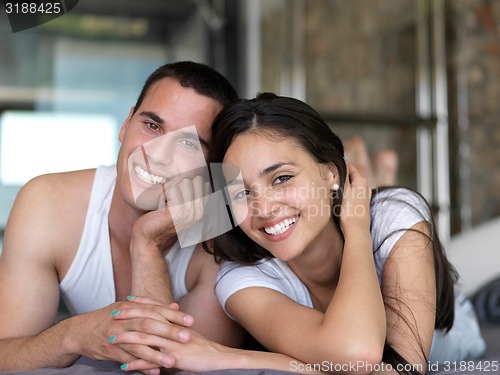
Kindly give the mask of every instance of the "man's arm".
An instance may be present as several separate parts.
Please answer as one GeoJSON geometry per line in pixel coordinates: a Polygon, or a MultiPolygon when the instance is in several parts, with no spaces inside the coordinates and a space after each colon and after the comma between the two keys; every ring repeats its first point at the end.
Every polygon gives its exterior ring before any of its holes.
{"type": "Polygon", "coordinates": [[[58,240],[54,234],[54,210],[49,209],[54,203],[48,189],[50,182],[46,177],[33,180],[21,190],[10,215],[6,229],[2,255],[0,259],[0,301],[0,340],[0,369],[33,368],[49,365],[67,365],[78,358],[74,356],[65,356],[62,352],[64,335],[58,335],[56,330],[52,334],[38,334],[51,325],[56,317],[59,299],[58,278],[55,266],[56,261],[52,247],[54,242],[58,240]]]}
{"type": "Polygon", "coordinates": [[[131,351],[138,351],[136,356],[107,341],[110,337],[124,331],[137,331],[142,327],[147,327],[146,331],[175,335],[180,328],[161,323],[157,316],[179,323],[182,315],[160,306],[144,305],[149,318],[118,320],[110,314],[114,311],[123,311],[123,316],[127,316],[128,310],[138,305],[133,302],[120,302],[93,312],[72,317],[52,326],[56,316],[59,300],[59,270],[65,254],[78,244],[69,233],[73,230],[70,226],[75,223],[67,217],[78,217],[76,212],[85,211],[86,202],[79,202],[71,192],[70,181],[75,182],[81,195],[83,184],[79,177],[67,174],[42,176],[31,181],[21,190],[12,210],[6,229],[0,266],[0,370],[23,370],[45,367],[63,367],[71,365],[81,354],[93,359],[113,360],[125,363],[138,357],[143,348],[133,347],[131,351]]]}
{"type": "Polygon", "coordinates": [[[164,257],[177,238],[176,229],[184,228],[188,229],[201,220],[212,220],[203,214],[206,209],[203,197],[210,193],[210,187],[199,175],[191,179],[184,179],[178,184],[169,188],[166,192],[167,204],[166,208],[150,212],[138,219],[133,228],[131,244],[132,274],[132,293],[148,297],[166,304],[178,302],[182,311],[194,317],[194,329],[209,339],[228,346],[240,346],[243,339],[243,331],[238,324],[227,317],[220,305],[215,294],[215,282],[219,268],[212,256],[204,252],[199,244],[192,256],[186,272],[185,281],[189,293],[179,301],[174,301],[171,282],[166,261],[164,257]]]}
{"type": "Polygon", "coordinates": [[[159,206],[166,206],[145,214],[137,220],[133,227],[130,247],[132,266],[132,293],[148,297],[168,305],[175,302],[167,264],[163,258],[177,239],[177,228],[184,226],[188,228],[203,216],[203,202],[201,198],[210,191],[200,176],[191,179],[185,178],[176,185],[167,188],[165,197],[160,198],[159,206]]]}
{"type": "Polygon", "coordinates": [[[133,228],[130,247],[132,267],[132,288],[131,293],[135,295],[148,297],[164,304],[168,305],[175,302],[167,263],[164,258],[164,255],[175,242],[177,238],[170,214],[168,210],[164,209],[150,212],[138,219],[133,228]]]}
{"type": "Polygon", "coordinates": [[[179,301],[174,301],[167,263],[164,258],[165,243],[172,243],[172,237],[168,237],[168,226],[171,221],[169,212],[165,210],[159,210],[146,214],[137,221],[134,227],[131,245],[132,269],[132,291],[134,295],[144,296],[163,303],[167,305],[173,302],[178,302],[182,311],[194,317],[194,329],[208,338],[222,344],[230,346],[239,346],[242,341],[243,333],[241,327],[226,316],[219,303],[215,294],[215,281],[219,267],[211,256],[203,251],[200,244],[195,250],[188,266],[186,278],[186,285],[189,293],[179,301]]]}

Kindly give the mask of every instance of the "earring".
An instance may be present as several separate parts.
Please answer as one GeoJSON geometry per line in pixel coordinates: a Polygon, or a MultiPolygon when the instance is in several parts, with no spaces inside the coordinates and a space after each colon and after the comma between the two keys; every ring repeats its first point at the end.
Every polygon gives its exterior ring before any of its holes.
{"type": "Polygon", "coordinates": [[[337,183],[334,183],[332,186],[332,190],[334,191],[338,191],[340,187],[341,186],[337,183]]]}

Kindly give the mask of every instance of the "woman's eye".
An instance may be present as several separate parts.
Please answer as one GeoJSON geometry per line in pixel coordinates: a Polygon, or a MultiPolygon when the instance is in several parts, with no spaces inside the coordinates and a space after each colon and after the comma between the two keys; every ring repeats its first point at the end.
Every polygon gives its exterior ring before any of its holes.
{"type": "Polygon", "coordinates": [[[282,184],[286,182],[292,178],[292,176],[288,175],[284,175],[277,177],[273,182],[273,184],[282,184]]]}
{"type": "Polygon", "coordinates": [[[243,190],[236,192],[233,196],[233,197],[235,200],[242,199],[251,194],[250,190],[243,190]]]}

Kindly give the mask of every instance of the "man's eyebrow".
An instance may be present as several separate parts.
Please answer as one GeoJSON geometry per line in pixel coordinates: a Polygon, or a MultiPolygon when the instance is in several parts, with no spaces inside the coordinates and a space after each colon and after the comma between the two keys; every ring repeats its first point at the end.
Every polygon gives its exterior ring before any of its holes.
{"type": "MultiPolygon", "coordinates": [[[[154,121],[160,124],[160,125],[164,125],[166,121],[159,116],[155,113],[150,111],[143,111],[138,115],[151,118],[154,121]]],[[[186,132],[182,134],[189,137],[194,140],[198,140],[205,149],[209,149],[209,142],[203,138],[198,134],[196,138],[195,134],[188,132],[186,132]]]]}
{"type": "Polygon", "coordinates": [[[158,123],[163,125],[166,122],[162,118],[155,113],[153,112],[148,111],[144,111],[140,113],[140,116],[145,116],[150,118],[154,121],[158,123]]]}
{"type": "Polygon", "coordinates": [[[259,173],[259,177],[263,177],[273,172],[283,166],[288,165],[295,166],[295,164],[294,163],[286,162],[281,162],[272,165],[266,168],[259,173]]]}

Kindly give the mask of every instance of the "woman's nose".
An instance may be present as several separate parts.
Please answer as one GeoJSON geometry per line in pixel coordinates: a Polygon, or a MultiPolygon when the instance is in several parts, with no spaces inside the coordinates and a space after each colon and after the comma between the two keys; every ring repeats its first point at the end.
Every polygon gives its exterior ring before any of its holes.
{"type": "Polygon", "coordinates": [[[272,189],[266,189],[259,193],[259,194],[255,199],[255,210],[254,214],[258,216],[267,218],[272,216],[274,212],[276,212],[279,208],[279,206],[275,196],[273,193],[272,189]]]}

